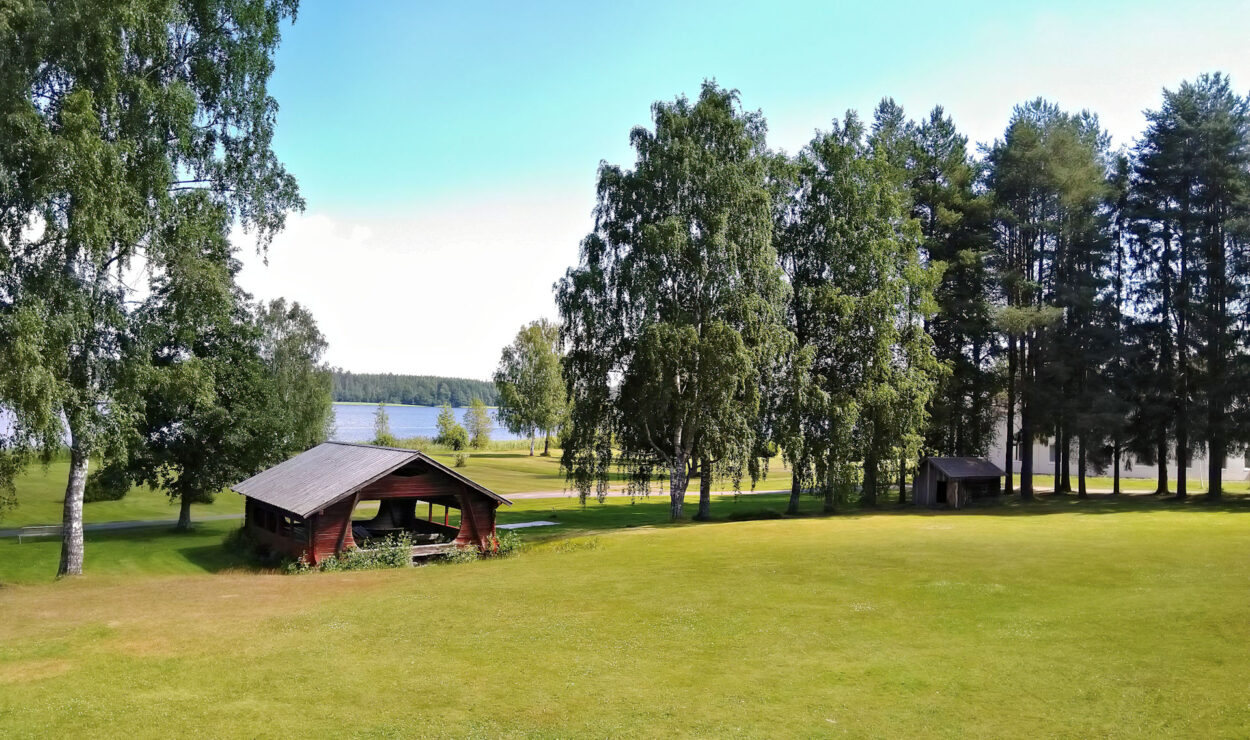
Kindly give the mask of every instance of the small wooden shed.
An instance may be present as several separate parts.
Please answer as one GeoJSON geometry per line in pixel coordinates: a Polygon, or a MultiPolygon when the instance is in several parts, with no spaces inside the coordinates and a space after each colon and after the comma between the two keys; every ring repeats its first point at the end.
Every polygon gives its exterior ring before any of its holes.
{"type": "Polygon", "coordinates": [[[403,533],[412,538],[414,559],[439,554],[460,546],[475,545],[486,550],[495,542],[495,517],[497,506],[511,502],[419,451],[339,442],[326,442],[235,485],[232,490],[245,497],[245,527],[255,539],[276,552],[296,558],[303,556],[313,564],[372,539],[403,533]],[[376,516],[354,522],[351,515],[361,501],[378,500],[376,516]],[[458,521],[452,522],[453,509],[458,521]]]}
{"type": "Polygon", "coordinates": [[[983,496],[998,496],[1001,491],[1001,480],[1004,474],[1002,469],[983,458],[971,457],[926,457],[921,460],[914,482],[914,499],[916,506],[932,507],[944,505],[959,509],[971,499],[983,496]]]}

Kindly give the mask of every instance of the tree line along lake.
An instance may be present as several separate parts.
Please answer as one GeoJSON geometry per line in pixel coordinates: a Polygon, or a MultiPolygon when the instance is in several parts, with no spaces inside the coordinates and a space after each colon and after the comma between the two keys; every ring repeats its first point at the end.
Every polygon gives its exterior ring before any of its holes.
{"type": "MultiPolygon", "coordinates": [[[[374,419],[378,406],[377,404],[335,402],[333,406],[334,424],[330,439],[347,442],[370,442],[374,437],[374,419]]],[[[415,437],[433,437],[437,435],[437,418],[440,410],[437,406],[386,405],[385,409],[389,418],[391,434],[400,439],[415,437]]],[[[497,409],[491,407],[490,412],[493,424],[491,435],[492,440],[514,440],[520,438],[498,423],[496,415],[497,409]]],[[[464,425],[467,408],[459,407],[453,409],[458,421],[464,425]]]]}

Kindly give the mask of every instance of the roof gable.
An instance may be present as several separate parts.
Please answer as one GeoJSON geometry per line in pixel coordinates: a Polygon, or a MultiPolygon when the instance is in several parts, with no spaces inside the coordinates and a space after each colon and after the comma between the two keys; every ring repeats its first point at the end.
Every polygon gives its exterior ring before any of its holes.
{"type": "Polygon", "coordinates": [[[992,478],[1001,477],[1005,474],[1002,469],[985,459],[974,457],[929,457],[924,459],[931,464],[949,478],[992,478]]]}
{"type": "Polygon", "coordinates": [[[415,460],[422,460],[436,470],[501,503],[512,504],[508,500],[463,476],[419,451],[395,448],[336,442],[326,442],[266,470],[232,487],[233,491],[305,517],[353,493],[373,482],[415,460]]]}

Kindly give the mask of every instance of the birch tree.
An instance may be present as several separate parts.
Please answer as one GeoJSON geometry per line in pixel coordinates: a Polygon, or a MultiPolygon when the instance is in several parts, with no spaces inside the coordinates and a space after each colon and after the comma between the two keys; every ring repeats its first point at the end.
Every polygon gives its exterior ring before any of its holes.
{"type": "Polygon", "coordinates": [[[527,435],[530,442],[530,456],[535,454],[535,440],[539,430],[545,434],[544,455],[549,454],[549,438],[564,416],[566,404],[566,392],[561,366],[561,344],[558,326],[543,318],[522,328],[512,342],[503,349],[494,380],[499,396],[498,418],[511,433],[527,435]]]}
{"type": "Polygon", "coordinates": [[[568,352],[565,368],[571,403],[562,464],[583,501],[593,491],[604,495],[611,467],[618,463],[628,471],[633,489],[647,492],[653,471],[667,472],[671,518],[682,518],[691,461],[698,457],[703,477],[722,471],[735,481],[756,468],[749,461],[759,453],[760,368],[787,334],[783,319],[786,290],[773,248],[771,206],[765,157],[765,123],[760,113],[743,111],[736,93],[707,82],[695,102],[684,97],[652,106],[653,128],[634,128],[630,138],[637,155],[633,170],[603,163],[599,170],[595,229],[582,243],[580,265],[569,270],[556,289],[568,352]]]}
{"type": "Polygon", "coordinates": [[[60,576],[81,574],[83,559],[82,505],[89,460],[115,437],[127,414],[115,393],[126,362],[125,338],[134,314],[127,273],[142,264],[153,266],[167,247],[160,226],[173,216],[178,195],[199,189],[233,221],[253,230],[261,249],[283,225],[286,212],[302,206],[295,183],[271,149],[276,105],[266,88],[282,22],[295,16],[295,0],[139,2],[94,1],[66,3],[49,1],[19,3],[0,15],[0,199],[0,399],[16,419],[2,446],[11,454],[54,445],[68,432],[71,465],[65,495],[60,576]]]}

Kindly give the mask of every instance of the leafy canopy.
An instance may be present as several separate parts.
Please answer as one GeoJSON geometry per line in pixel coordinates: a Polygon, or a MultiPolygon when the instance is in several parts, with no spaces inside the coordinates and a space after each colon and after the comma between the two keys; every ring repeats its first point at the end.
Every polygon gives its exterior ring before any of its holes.
{"type": "Polygon", "coordinates": [[[783,322],[785,287],[772,244],[771,200],[767,179],[764,120],[758,112],[741,111],[737,93],[706,82],[697,101],[682,98],[653,105],[654,130],[635,128],[630,137],[638,158],[632,171],[606,164],[600,167],[595,230],[582,243],[580,264],[559,283],[557,300],[569,349],[565,365],[572,404],[562,463],[581,496],[605,490],[609,466],[616,460],[629,467],[635,484],[645,490],[654,467],[668,469],[674,517],[680,517],[688,462],[694,458],[712,461],[738,479],[759,453],[760,369],[766,357],[789,336],[783,322]]]}

